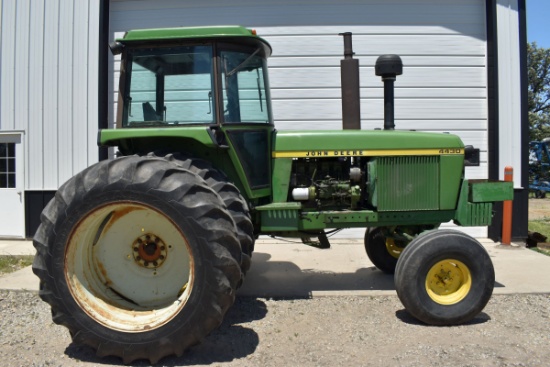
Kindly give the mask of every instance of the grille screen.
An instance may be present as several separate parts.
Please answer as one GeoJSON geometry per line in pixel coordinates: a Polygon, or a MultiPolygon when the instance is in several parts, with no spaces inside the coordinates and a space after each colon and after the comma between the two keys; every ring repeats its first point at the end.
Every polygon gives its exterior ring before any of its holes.
{"type": "Polygon", "coordinates": [[[381,157],[377,159],[377,168],[378,178],[377,182],[378,200],[378,211],[385,211],[431,210],[439,210],[439,156],[409,156],[405,157],[381,157]]]}

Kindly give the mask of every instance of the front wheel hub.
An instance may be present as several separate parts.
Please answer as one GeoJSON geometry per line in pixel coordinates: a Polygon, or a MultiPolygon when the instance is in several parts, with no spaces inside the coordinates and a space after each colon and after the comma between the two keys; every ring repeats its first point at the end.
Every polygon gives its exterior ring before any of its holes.
{"type": "Polygon", "coordinates": [[[396,244],[394,239],[390,237],[388,237],[385,242],[386,248],[388,252],[393,258],[398,259],[400,255],[404,248],[396,244]]]}
{"type": "Polygon", "coordinates": [[[442,305],[453,305],[463,300],[470,292],[472,285],[472,278],[470,270],[464,263],[455,259],[446,259],[438,262],[430,268],[426,277],[426,290],[430,298],[435,302],[442,305]]]}

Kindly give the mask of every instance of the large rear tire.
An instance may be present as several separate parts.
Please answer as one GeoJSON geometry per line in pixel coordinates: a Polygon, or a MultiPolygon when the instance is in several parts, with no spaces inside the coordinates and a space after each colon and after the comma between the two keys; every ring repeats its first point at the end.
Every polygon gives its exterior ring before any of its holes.
{"type": "Polygon", "coordinates": [[[179,153],[169,153],[164,158],[175,163],[188,170],[195,173],[205,180],[208,185],[221,197],[227,209],[233,218],[237,228],[237,236],[240,242],[242,251],[243,252],[241,266],[244,276],[251,266],[251,259],[254,248],[255,239],[254,228],[251,220],[249,208],[247,203],[236,186],[230,182],[226,175],[212,166],[209,162],[201,159],[191,158],[185,156],[179,153]]]}
{"type": "Polygon", "coordinates": [[[491,297],[495,281],[494,268],[487,252],[478,241],[461,232],[449,230],[437,230],[420,235],[407,245],[399,258],[395,273],[395,284],[398,296],[405,307],[413,316],[427,324],[436,325],[452,325],[464,323],[472,319],[481,312],[491,297]]]}
{"type": "Polygon", "coordinates": [[[40,297],[51,305],[54,322],[67,327],[75,343],[89,345],[101,356],[111,355],[121,357],[126,364],[138,359],[148,359],[152,364],[171,354],[179,356],[189,347],[200,342],[206,335],[220,324],[227,310],[234,303],[236,287],[241,280],[241,251],[234,222],[217,194],[196,174],[164,159],[132,156],[98,163],[75,176],[61,187],[42,213],[42,222],[33,240],[37,251],[32,271],[40,278],[40,297]]]}

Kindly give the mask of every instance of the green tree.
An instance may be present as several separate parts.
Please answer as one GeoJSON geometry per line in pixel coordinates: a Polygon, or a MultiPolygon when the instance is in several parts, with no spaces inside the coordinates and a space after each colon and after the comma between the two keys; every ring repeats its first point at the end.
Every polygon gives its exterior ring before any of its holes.
{"type": "Polygon", "coordinates": [[[528,107],[529,113],[530,135],[530,140],[540,140],[546,137],[550,137],[550,48],[538,48],[536,42],[527,44],[528,89],[528,107]]]}

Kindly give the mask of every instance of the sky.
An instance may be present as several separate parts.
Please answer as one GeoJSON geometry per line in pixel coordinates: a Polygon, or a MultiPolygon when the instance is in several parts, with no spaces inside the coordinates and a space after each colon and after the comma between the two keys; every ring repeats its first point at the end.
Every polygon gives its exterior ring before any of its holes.
{"type": "Polygon", "coordinates": [[[526,0],[527,26],[527,36],[528,42],[537,42],[537,47],[550,48],[550,0],[526,0]]]}

